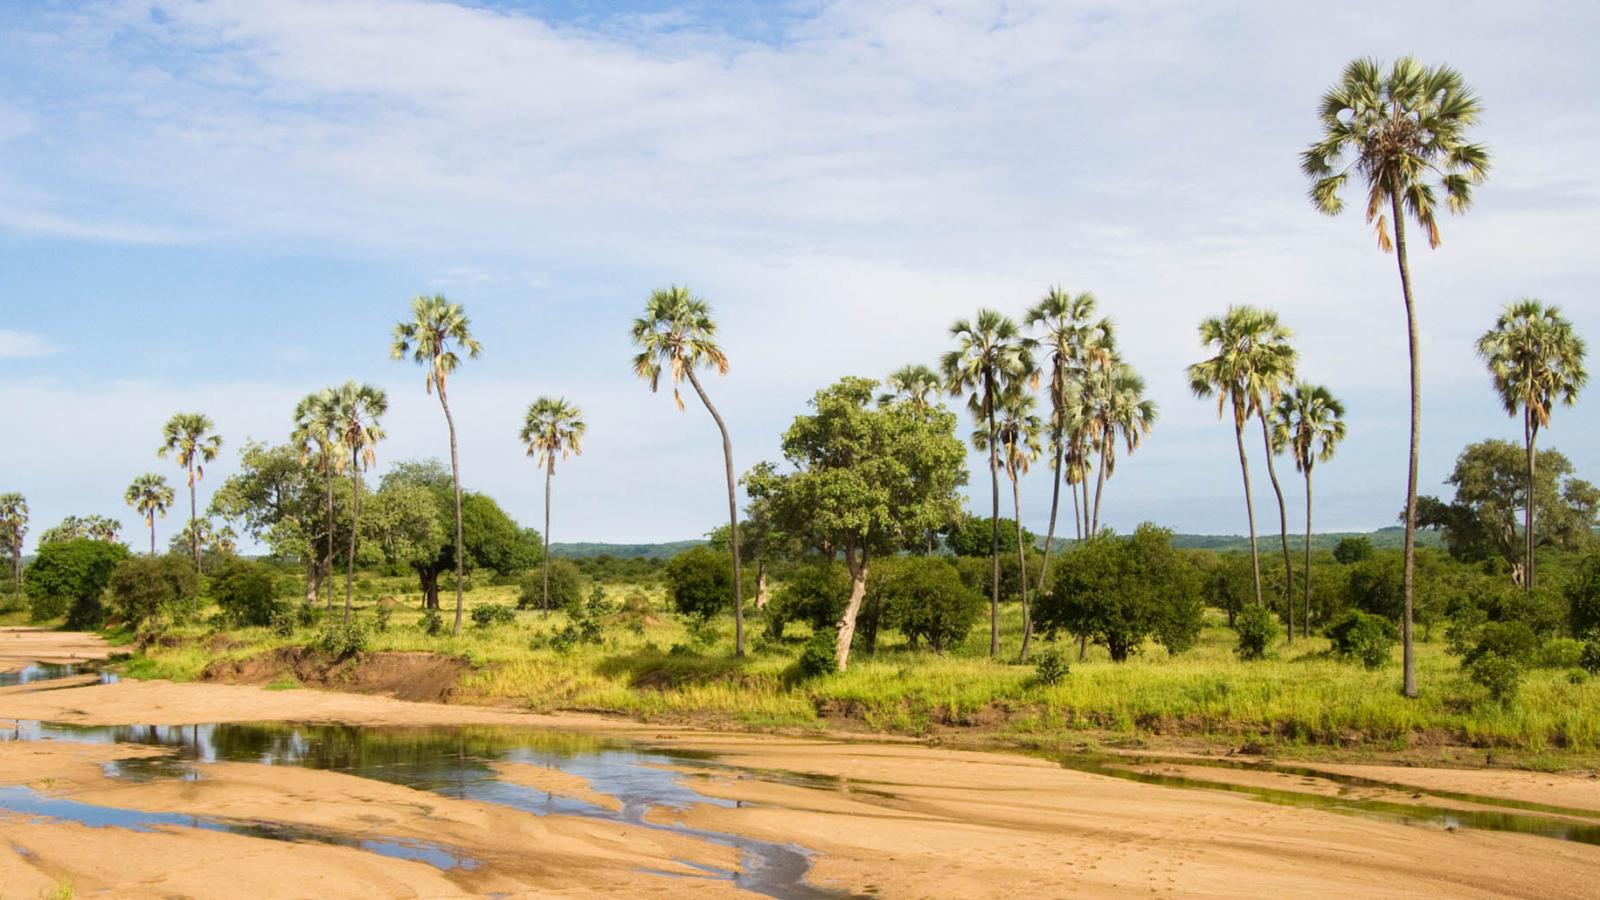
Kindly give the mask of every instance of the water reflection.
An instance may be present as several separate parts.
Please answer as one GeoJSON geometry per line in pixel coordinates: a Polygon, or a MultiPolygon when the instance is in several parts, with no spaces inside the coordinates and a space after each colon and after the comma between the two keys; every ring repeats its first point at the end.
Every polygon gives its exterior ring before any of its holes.
{"type": "Polygon", "coordinates": [[[61,679],[80,674],[99,673],[99,683],[106,684],[118,682],[118,676],[108,672],[98,672],[94,669],[72,664],[44,663],[32,663],[20,669],[0,673],[0,687],[31,684],[61,679]]]}

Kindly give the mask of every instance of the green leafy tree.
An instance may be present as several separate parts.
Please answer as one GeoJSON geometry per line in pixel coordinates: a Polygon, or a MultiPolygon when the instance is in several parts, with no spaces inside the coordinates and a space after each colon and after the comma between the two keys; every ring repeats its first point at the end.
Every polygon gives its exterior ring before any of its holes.
{"type": "Polygon", "coordinates": [[[439,295],[414,297],[411,307],[412,319],[395,324],[390,357],[402,361],[409,355],[427,370],[425,382],[428,393],[437,395],[446,420],[449,438],[452,480],[454,490],[455,538],[457,570],[455,615],[452,634],[459,635],[462,627],[465,553],[463,549],[462,496],[456,429],[447,396],[447,382],[460,363],[459,349],[474,359],[480,355],[481,345],[471,334],[469,320],[460,304],[452,303],[439,295]]]}
{"type": "Polygon", "coordinates": [[[737,596],[730,584],[731,570],[726,555],[703,546],[689,549],[670,559],[664,568],[664,574],[669,594],[678,613],[704,624],[726,608],[730,596],[737,596]]]}
{"type": "Polygon", "coordinates": [[[965,396],[969,412],[986,433],[991,481],[990,553],[991,559],[991,658],[999,655],[1000,548],[999,525],[999,446],[997,420],[1001,396],[1014,385],[1031,380],[1036,387],[1040,375],[1032,357],[1037,341],[1023,335],[1014,321],[994,310],[981,308],[974,319],[958,319],[949,330],[958,347],[942,356],[941,364],[948,392],[954,396],[965,396]]]}
{"type": "Polygon", "coordinates": [[[172,612],[192,605],[200,590],[200,581],[192,566],[184,557],[170,554],[165,556],[129,557],[116,564],[109,579],[109,594],[113,613],[129,627],[136,630],[146,625],[158,622],[163,612],[172,612]]]}
{"type": "Polygon", "coordinates": [[[248,440],[240,449],[238,470],[219,486],[208,508],[208,513],[265,545],[275,557],[303,561],[306,573],[305,600],[313,603],[332,564],[331,535],[335,529],[347,534],[351,525],[347,503],[342,518],[330,520],[331,503],[325,511],[323,491],[331,484],[302,462],[304,447],[293,444],[274,445],[248,440]],[[329,549],[326,557],[317,549],[320,543],[329,549]]]}
{"type": "MultiPolygon", "coordinates": [[[[335,390],[333,399],[338,415],[337,437],[340,446],[349,456],[352,491],[352,520],[359,523],[361,515],[361,471],[376,462],[376,444],[386,436],[380,425],[381,418],[387,411],[387,396],[380,388],[352,381],[346,382],[335,390]]],[[[354,582],[354,568],[358,548],[360,527],[350,529],[350,542],[346,562],[346,592],[343,623],[348,626],[350,622],[354,582]]]]}
{"type": "Polygon", "coordinates": [[[966,584],[957,569],[949,560],[935,557],[903,558],[882,583],[886,618],[914,641],[925,641],[934,652],[943,654],[963,640],[982,615],[984,595],[966,584]]]}
{"type": "Polygon", "coordinates": [[[329,586],[325,601],[327,608],[331,609],[333,594],[331,581],[337,520],[334,502],[335,475],[342,474],[343,462],[339,437],[341,422],[336,388],[328,387],[307,395],[297,403],[290,443],[298,450],[301,466],[311,465],[322,478],[325,502],[320,523],[313,526],[310,519],[301,519],[301,531],[314,545],[319,534],[322,539],[322,557],[317,559],[314,547],[308,546],[304,553],[308,566],[307,599],[314,599],[325,581],[329,586]]]}
{"type": "MultiPolygon", "coordinates": [[[[1552,409],[1557,403],[1572,405],[1586,382],[1584,343],[1556,306],[1546,306],[1536,299],[1525,299],[1507,306],[1492,328],[1477,341],[1477,349],[1490,371],[1495,389],[1508,415],[1522,415],[1527,476],[1525,498],[1536,496],[1536,442],[1540,429],[1549,427],[1552,409]]],[[[1535,580],[1535,502],[1525,502],[1523,587],[1531,593],[1535,580]]]]}
{"type": "MultiPolygon", "coordinates": [[[[570,455],[581,455],[581,442],[586,430],[581,409],[564,400],[546,396],[538,399],[531,404],[526,413],[521,438],[529,456],[536,457],[536,463],[545,470],[545,504],[543,557],[549,557],[551,491],[557,454],[564,460],[570,455]]],[[[546,611],[550,609],[548,583],[543,589],[541,608],[546,611]]],[[[550,566],[543,566],[544,577],[548,577],[550,566]]]]}
{"type": "Polygon", "coordinates": [[[835,655],[839,670],[846,669],[872,560],[922,542],[921,530],[932,518],[953,516],[959,507],[955,486],[963,481],[964,448],[954,434],[955,418],[951,413],[918,414],[902,405],[871,406],[877,381],[849,376],[815,394],[812,414],[798,416],[782,438],[783,454],[795,471],[779,475],[771,466],[746,477],[753,497],[771,501],[773,519],[827,556],[842,555],[851,580],[851,590],[838,624],[835,655]]]}
{"type": "MultiPolygon", "coordinates": [[[[163,443],[157,450],[157,457],[166,458],[170,453],[178,466],[185,470],[191,503],[190,523],[198,519],[197,494],[197,482],[204,476],[204,465],[215,460],[222,445],[222,438],[215,433],[213,421],[201,413],[178,413],[168,420],[163,429],[163,443]]],[[[196,538],[191,545],[195,568],[200,570],[202,544],[196,538]]]]}
{"type": "Polygon", "coordinates": [[[557,557],[546,557],[524,580],[520,590],[518,608],[530,609],[537,603],[544,609],[553,608],[570,611],[577,609],[583,598],[584,577],[577,564],[568,559],[557,557]]]}
{"type": "Polygon", "coordinates": [[[17,592],[22,593],[22,550],[29,523],[29,509],[24,495],[16,492],[0,493],[0,546],[10,558],[12,563],[14,584],[17,592]]]}
{"type": "MultiPolygon", "coordinates": [[[[1346,436],[1343,405],[1323,386],[1302,383],[1282,395],[1273,412],[1273,447],[1287,449],[1304,478],[1306,502],[1306,526],[1304,548],[1304,596],[1303,635],[1309,637],[1311,616],[1312,582],[1310,575],[1312,563],[1312,475],[1315,464],[1331,460],[1337,446],[1346,436]]],[[[1291,614],[1290,639],[1293,637],[1291,614]]]]}
{"type": "Polygon", "coordinates": [[[68,629],[96,629],[103,623],[104,611],[101,598],[117,565],[131,555],[124,545],[87,538],[78,538],[41,544],[33,562],[26,570],[24,583],[33,619],[42,621],[66,614],[68,629]]]}
{"type": "Polygon", "coordinates": [[[155,521],[158,515],[163,518],[174,501],[175,493],[172,487],[167,484],[165,477],[154,473],[145,473],[135,478],[125,492],[125,502],[136,510],[145,521],[150,532],[150,554],[153,558],[156,554],[156,540],[155,521]]]}
{"type": "Polygon", "coordinates": [[[1192,568],[1172,546],[1172,532],[1144,522],[1126,540],[1105,532],[1063,553],[1051,591],[1039,598],[1038,625],[1048,637],[1064,631],[1105,645],[1113,661],[1124,662],[1147,638],[1154,636],[1173,654],[1192,646],[1201,626],[1203,612],[1192,568]]]}
{"type": "Polygon", "coordinates": [[[1352,536],[1339,539],[1333,551],[1334,559],[1341,564],[1349,565],[1367,559],[1372,555],[1374,548],[1370,539],[1363,536],[1352,536]]]}
{"type": "MultiPolygon", "coordinates": [[[[944,545],[949,551],[959,557],[988,558],[990,554],[990,539],[993,526],[989,518],[962,514],[944,533],[944,545]]],[[[1003,557],[1014,555],[1021,545],[1031,547],[1038,544],[1039,536],[1024,527],[1021,531],[1022,544],[1017,543],[1016,519],[1002,518],[997,521],[1001,536],[999,548],[1003,557]]]]}
{"type": "Polygon", "coordinates": [[[1403,56],[1385,72],[1378,61],[1368,58],[1353,60],[1318,105],[1322,135],[1301,156],[1301,168],[1311,181],[1310,199],[1320,212],[1337,216],[1345,207],[1340,193],[1354,176],[1366,183],[1365,220],[1374,226],[1381,252],[1395,252],[1406,316],[1410,370],[1411,421],[1403,547],[1406,612],[1401,626],[1404,660],[1403,693],[1409,698],[1417,695],[1412,623],[1420,418],[1420,373],[1417,320],[1408,264],[1405,223],[1408,216],[1426,232],[1431,248],[1441,243],[1435,212],[1440,190],[1449,211],[1460,214],[1470,208],[1473,187],[1483,182],[1489,170],[1489,153],[1482,145],[1468,142],[1466,133],[1478,120],[1481,104],[1457,71],[1447,66],[1429,67],[1403,56]]]}
{"type": "Polygon", "coordinates": [[[236,625],[261,627],[271,624],[274,617],[283,611],[283,606],[275,596],[275,582],[271,568],[259,562],[234,558],[221,565],[209,581],[209,593],[225,616],[236,625]]]}
{"type": "Polygon", "coordinates": [[[652,393],[658,389],[664,371],[672,383],[674,400],[680,412],[685,407],[678,388],[683,380],[688,381],[718,427],[723,445],[729,512],[732,575],[728,581],[735,620],[735,655],[741,657],[745,654],[741,564],[738,517],[737,491],[730,434],[722,416],[710,400],[696,373],[701,368],[712,369],[724,376],[729,368],[728,358],[716,342],[716,324],[705,301],[691,294],[687,287],[674,286],[653,291],[647,302],[644,315],[634,321],[631,332],[633,343],[640,349],[633,362],[634,374],[649,383],[652,393]]]}

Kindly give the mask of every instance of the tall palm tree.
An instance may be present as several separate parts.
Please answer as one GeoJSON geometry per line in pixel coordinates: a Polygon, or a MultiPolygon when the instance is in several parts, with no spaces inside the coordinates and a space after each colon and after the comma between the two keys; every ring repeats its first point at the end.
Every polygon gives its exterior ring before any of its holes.
{"type": "Polygon", "coordinates": [[[1411,419],[1403,550],[1403,615],[1404,695],[1417,696],[1413,635],[1413,606],[1417,475],[1420,433],[1420,373],[1416,314],[1406,252],[1405,219],[1407,215],[1427,232],[1430,248],[1440,244],[1435,205],[1439,189],[1450,212],[1463,213],[1470,207],[1473,187],[1483,182],[1489,170],[1489,153],[1484,146],[1466,141],[1467,130],[1478,121],[1481,104],[1457,71],[1447,66],[1429,67],[1403,56],[1385,72],[1375,59],[1356,59],[1347,65],[1338,83],[1323,96],[1318,113],[1323,135],[1301,155],[1302,171],[1311,179],[1310,200],[1324,214],[1337,215],[1344,205],[1339,193],[1354,174],[1366,184],[1366,220],[1374,225],[1381,252],[1395,252],[1406,314],[1409,360],[1411,419]]]}
{"type": "MultiPolygon", "coordinates": [[[[196,489],[198,480],[203,477],[203,464],[214,461],[222,445],[222,438],[214,432],[214,424],[206,415],[198,413],[177,413],[165,425],[163,431],[163,443],[157,450],[157,457],[165,458],[169,453],[173,455],[177,464],[186,470],[191,503],[191,526],[197,519],[196,489]]],[[[201,545],[195,538],[191,543],[196,571],[200,569],[201,545]]]]}
{"type": "Polygon", "coordinates": [[[354,566],[358,544],[362,469],[376,462],[375,445],[386,436],[380,425],[381,418],[387,411],[387,395],[379,388],[351,380],[334,389],[333,401],[338,414],[337,440],[339,445],[349,456],[353,493],[352,523],[347,560],[346,594],[343,622],[349,624],[353,595],[354,566]]]}
{"type": "Polygon", "coordinates": [[[1281,485],[1276,475],[1275,458],[1279,448],[1274,444],[1269,416],[1272,406],[1277,403],[1284,390],[1294,382],[1297,353],[1289,343],[1293,331],[1279,324],[1276,313],[1263,309],[1260,314],[1258,345],[1253,355],[1259,388],[1263,396],[1256,402],[1255,413],[1260,423],[1267,470],[1279,511],[1280,525],[1280,545],[1285,568],[1284,597],[1288,640],[1292,642],[1294,633],[1293,586],[1292,562],[1288,543],[1286,506],[1281,485]]]}
{"type": "Polygon", "coordinates": [[[150,556],[156,556],[156,543],[155,520],[158,515],[164,518],[175,497],[174,489],[167,483],[165,477],[155,473],[146,473],[135,478],[125,492],[125,502],[136,509],[145,520],[150,532],[150,556]]]}
{"type": "MultiPolygon", "coordinates": [[[[1020,477],[1027,474],[1032,464],[1041,455],[1040,434],[1043,428],[1039,417],[1033,413],[1035,398],[1020,382],[1009,384],[1000,399],[995,428],[995,437],[1003,451],[1003,464],[1012,487],[1019,566],[1019,578],[1023,619],[1023,638],[1019,659],[1027,661],[1031,642],[1031,612],[1028,597],[1028,575],[1026,563],[1026,550],[1020,512],[1020,477]]],[[[980,428],[972,434],[973,445],[980,450],[989,449],[989,434],[980,428]]]]}
{"type": "Polygon", "coordinates": [[[1273,442],[1275,447],[1289,450],[1297,468],[1304,476],[1306,501],[1306,527],[1304,547],[1304,597],[1302,634],[1309,638],[1311,614],[1312,473],[1316,463],[1329,461],[1346,434],[1343,405],[1323,386],[1301,383],[1282,395],[1273,412],[1273,442]]]}
{"type": "MultiPolygon", "coordinates": [[[[1025,324],[1043,331],[1041,344],[1050,351],[1050,446],[1053,459],[1051,505],[1039,582],[1041,588],[1046,585],[1059,507],[1059,493],[1062,482],[1067,481],[1077,508],[1076,480],[1063,470],[1064,463],[1074,467],[1082,462],[1078,459],[1068,460],[1069,435],[1074,435],[1073,425],[1082,421],[1073,413],[1087,367],[1114,353],[1114,329],[1108,318],[1092,322],[1097,300],[1088,291],[1073,295],[1053,286],[1026,315],[1025,324]]],[[[1082,535],[1074,512],[1075,529],[1082,535]]]]}
{"type": "Polygon", "coordinates": [[[932,398],[942,392],[943,382],[939,375],[926,365],[910,364],[894,371],[886,379],[885,386],[888,390],[879,397],[880,403],[903,402],[920,413],[932,407],[932,398]]]}
{"type": "Polygon", "coordinates": [[[957,340],[957,348],[943,355],[942,366],[948,392],[957,396],[966,394],[969,411],[985,428],[992,488],[991,539],[991,657],[999,656],[999,594],[1000,574],[998,525],[999,489],[998,437],[996,431],[996,418],[1001,395],[1012,385],[1030,379],[1036,384],[1039,376],[1032,354],[1036,342],[1022,334],[1013,320],[992,309],[981,309],[973,320],[959,319],[950,327],[950,335],[957,340]]]}
{"type": "Polygon", "coordinates": [[[1255,597],[1259,606],[1263,601],[1251,486],[1247,456],[1243,441],[1243,430],[1247,419],[1263,409],[1263,393],[1272,386],[1281,384],[1281,373],[1292,366],[1293,352],[1286,342],[1287,334],[1272,313],[1245,306],[1233,306],[1221,317],[1210,317],[1201,322],[1199,330],[1202,346],[1215,351],[1214,356],[1188,367],[1191,391],[1199,398],[1216,396],[1219,419],[1231,407],[1247,510],[1255,597]]]}
{"type": "Polygon", "coordinates": [[[23,494],[16,492],[0,493],[0,536],[9,550],[13,566],[13,574],[16,591],[20,594],[22,590],[22,574],[21,557],[24,538],[28,530],[29,512],[27,503],[23,494]]]}
{"type": "Polygon", "coordinates": [[[1492,329],[1479,338],[1476,348],[1490,370],[1495,388],[1508,415],[1522,414],[1526,457],[1527,481],[1525,496],[1525,553],[1522,582],[1525,589],[1531,593],[1535,578],[1535,525],[1534,518],[1535,446],[1539,429],[1549,426],[1552,408],[1557,402],[1571,406],[1588,378],[1584,369],[1585,344],[1555,305],[1546,306],[1537,299],[1526,299],[1507,305],[1492,329]]]}
{"type": "Polygon", "coordinates": [[[537,458],[537,464],[545,468],[544,552],[542,570],[542,610],[549,611],[549,557],[551,490],[557,453],[565,460],[569,455],[581,455],[581,441],[587,429],[580,409],[564,400],[545,396],[534,401],[528,408],[520,438],[527,448],[527,454],[537,458]]]}
{"type": "Polygon", "coordinates": [[[1087,393],[1093,410],[1089,425],[1099,458],[1096,487],[1088,536],[1099,532],[1101,500],[1106,480],[1114,474],[1117,439],[1121,439],[1127,453],[1131,455],[1140,445],[1144,436],[1150,432],[1158,416],[1158,408],[1154,401],[1144,398],[1145,382],[1132,366],[1117,359],[1107,366],[1094,368],[1088,378],[1087,393]]]}
{"type": "Polygon", "coordinates": [[[456,431],[446,392],[447,380],[461,362],[456,349],[464,350],[470,358],[478,358],[482,346],[471,334],[469,320],[460,305],[437,295],[415,297],[411,305],[412,319],[395,324],[390,357],[403,361],[408,354],[427,371],[425,382],[428,393],[437,395],[446,420],[449,439],[454,497],[455,525],[456,599],[453,634],[459,635],[462,626],[465,552],[463,540],[461,489],[456,431]]]}
{"type": "Polygon", "coordinates": [[[320,579],[330,584],[325,599],[327,608],[331,609],[332,598],[331,567],[333,563],[335,520],[333,483],[336,472],[342,475],[343,465],[339,442],[340,414],[336,390],[330,386],[305,396],[296,405],[291,443],[300,450],[302,466],[309,461],[312,453],[316,453],[316,470],[323,476],[325,488],[325,541],[324,556],[317,566],[320,579]]]}
{"type": "Polygon", "coordinates": [[[633,342],[640,350],[633,360],[634,374],[649,383],[652,392],[657,391],[664,370],[672,381],[674,401],[680,411],[685,408],[679,389],[680,382],[687,380],[717,425],[722,439],[730,521],[736,656],[743,657],[745,652],[737,498],[730,434],[724,420],[709,398],[696,373],[696,369],[707,368],[725,376],[729,368],[728,358],[716,342],[716,324],[705,301],[691,293],[686,286],[674,285],[651,292],[643,315],[635,320],[630,331],[633,342]]]}

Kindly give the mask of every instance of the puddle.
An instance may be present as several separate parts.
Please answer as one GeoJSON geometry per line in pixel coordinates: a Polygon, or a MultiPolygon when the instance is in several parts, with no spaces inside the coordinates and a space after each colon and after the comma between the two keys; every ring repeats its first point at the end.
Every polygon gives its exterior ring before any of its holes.
{"type": "MultiPolygon", "coordinates": [[[[444,727],[424,728],[267,724],[77,726],[21,721],[0,733],[0,741],[58,741],[155,746],[170,749],[170,754],[106,763],[107,776],[143,781],[157,779],[205,779],[204,765],[219,761],[293,766],[344,773],[456,798],[505,806],[538,815],[557,814],[590,817],[675,833],[738,850],[742,861],[737,871],[694,865],[698,873],[681,877],[721,879],[753,893],[789,898],[834,896],[803,882],[810,865],[808,852],[797,846],[754,840],[737,835],[647,821],[652,809],[682,810],[699,803],[733,808],[734,802],[700,795],[677,774],[660,767],[689,761],[685,756],[639,750],[631,745],[568,733],[489,727],[444,727]],[[584,778],[595,791],[615,797],[620,808],[615,810],[501,779],[497,764],[545,766],[584,778]]],[[[29,812],[10,804],[22,795],[0,792],[0,809],[29,812]]],[[[450,851],[406,845],[387,853],[450,851]]],[[[192,817],[180,816],[180,824],[198,827],[192,817]]],[[[145,814],[111,810],[137,817],[145,814]]]]}
{"type": "Polygon", "coordinates": [[[81,674],[98,674],[101,684],[115,683],[119,677],[109,672],[99,672],[95,669],[74,664],[32,663],[20,669],[7,672],[0,672],[0,687],[31,684],[61,679],[81,674]]]}

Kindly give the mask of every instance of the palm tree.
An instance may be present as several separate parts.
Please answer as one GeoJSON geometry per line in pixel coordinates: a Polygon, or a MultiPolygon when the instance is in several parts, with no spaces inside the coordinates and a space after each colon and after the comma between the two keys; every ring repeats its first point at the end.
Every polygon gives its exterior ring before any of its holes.
{"type": "Polygon", "coordinates": [[[20,594],[22,590],[22,574],[21,557],[24,538],[28,530],[29,512],[27,503],[23,494],[16,492],[0,493],[0,535],[12,558],[14,580],[16,591],[20,594]]]}
{"type": "MultiPolygon", "coordinates": [[[[169,453],[173,454],[177,464],[186,470],[191,503],[191,524],[197,520],[196,482],[203,477],[203,464],[213,461],[217,456],[222,445],[222,438],[214,432],[214,424],[206,415],[198,413],[177,413],[164,425],[163,444],[157,450],[157,458],[165,458],[169,453]]],[[[197,539],[191,543],[196,570],[200,570],[201,546],[197,539]]]]}
{"type": "Polygon", "coordinates": [[[1255,411],[1260,422],[1267,469],[1280,515],[1280,543],[1285,569],[1284,596],[1288,642],[1293,641],[1294,627],[1292,562],[1288,543],[1286,506],[1282,489],[1275,470],[1275,457],[1279,448],[1274,444],[1269,417],[1270,408],[1281,398],[1284,389],[1293,383],[1297,354],[1289,344],[1293,331],[1279,324],[1276,314],[1268,309],[1260,312],[1258,345],[1253,355],[1260,390],[1266,395],[1257,401],[1255,411]]]}
{"type": "Polygon", "coordinates": [[[1276,448],[1288,448],[1305,481],[1306,505],[1306,527],[1304,547],[1304,598],[1302,634],[1309,638],[1311,613],[1312,474],[1315,463],[1328,461],[1346,434],[1343,405],[1323,386],[1301,383],[1282,395],[1273,412],[1273,442],[1276,448]]]}
{"type": "Polygon", "coordinates": [[[544,562],[542,566],[542,610],[549,611],[549,559],[551,486],[555,469],[555,459],[558,452],[564,460],[569,454],[581,455],[581,441],[586,429],[581,410],[565,400],[546,396],[538,399],[529,406],[520,438],[527,447],[527,455],[537,457],[537,464],[545,468],[544,562]]]}
{"type": "MultiPolygon", "coordinates": [[[[1063,480],[1067,481],[1077,508],[1077,485],[1082,475],[1075,481],[1062,468],[1068,461],[1069,435],[1077,437],[1073,425],[1083,420],[1073,414],[1087,367],[1114,353],[1114,329],[1107,317],[1091,323],[1097,300],[1087,291],[1073,296],[1053,286],[1036,306],[1028,311],[1025,320],[1027,326],[1044,330],[1042,344],[1050,349],[1051,359],[1050,398],[1050,446],[1053,458],[1051,506],[1039,581],[1041,588],[1046,585],[1059,507],[1059,491],[1063,480]]],[[[1081,468],[1082,454],[1078,452],[1070,462],[1071,469],[1081,468]]],[[[1075,530],[1083,536],[1074,512],[1075,530]]]]}
{"type": "Polygon", "coordinates": [[[724,420],[709,398],[696,374],[698,368],[709,368],[724,376],[729,368],[728,358],[716,342],[716,325],[704,300],[692,294],[686,286],[674,285],[651,292],[644,315],[634,320],[631,330],[632,342],[641,349],[632,362],[635,374],[649,383],[652,392],[657,391],[664,369],[672,381],[674,401],[681,412],[685,407],[679,389],[682,380],[688,380],[718,427],[722,439],[728,500],[733,580],[732,592],[735,621],[735,655],[742,658],[745,654],[737,498],[730,434],[724,420]]]}
{"type": "Polygon", "coordinates": [[[387,396],[381,389],[351,380],[334,390],[333,402],[338,414],[337,440],[340,447],[349,454],[353,491],[352,523],[347,560],[346,595],[343,622],[349,624],[353,595],[353,573],[358,543],[361,490],[361,470],[375,462],[375,445],[386,436],[379,423],[387,408],[387,396]]]}
{"type": "Polygon", "coordinates": [[[888,390],[879,396],[879,403],[902,402],[919,413],[929,409],[933,403],[932,398],[942,392],[943,384],[940,376],[929,367],[919,364],[910,364],[892,372],[886,379],[885,386],[888,390]]]}
{"type": "Polygon", "coordinates": [[[1153,427],[1158,415],[1157,405],[1144,397],[1145,383],[1130,364],[1114,359],[1110,365],[1093,369],[1089,378],[1087,394],[1093,410],[1089,426],[1099,457],[1099,462],[1092,516],[1087,534],[1091,536],[1099,532],[1101,500],[1106,480],[1114,474],[1116,458],[1116,441],[1120,437],[1128,454],[1133,453],[1153,427]]]}
{"type": "MultiPolygon", "coordinates": [[[[1023,634],[1020,659],[1026,662],[1031,644],[1031,616],[1028,598],[1028,578],[1023,530],[1021,522],[1019,481],[1041,454],[1039,435],[1043,429],[1040,419],[1033,412],[1035,399],[1020,382],[1008,385],[1000,400],[994,433],[1004,453],[1003,465],[1012,487],[1019,565],[1023,634]]],[[[979,451],[989,449],[989,434],[980,428],[972,434],[972,443],[979,451]]]]}
{"type": "Polygon", "coordinates": [[[1036,385],[1039,375],[1031,354],[1037,342],[1022,335],[1015,322],[995,310],[981,309],[974,320],[958,319],[950,328],[950,335],[957,340],[958,348],[943,355],[942,366],[948,392],[956,396],[967,394],[969,411],[985,428],[992,488],[991,543],[991,657],[999,656],[999,594],[1000,574],[998,524],[999,500],[998,436],[996,430],[997,407],[1002,393],[1011,385],[1031,378],[1036,385]]]}
{"type": "Polygon", "coordinates": [[[1425,67],[1410,57],[1401,57],[1384,73],[1376,59],[1359,59],[1347,64],[1339,82],[1325,94],[1318,109],[1323,135],[1301,155],[1302,171],[1311,179],[1310,198],[1320,212],[1336,216],[1345,206],[1339,194],[1354,173],[1367,183],[1366,220],[1374,224],[1380,250],[1396,254],[1407,323],[1411,414],[1403,551],[1403,597],[1404,695],[1417,696],[1413,635],[1413,606],[1417,475],[1420,433],[1420,376],[1417,323],[1406,252],[1405,221],[1406,214],[1427,232],[1430,248],[1441,243],[1436,217],[1437,190],[1443,190],[1447,209],[1460,214],[1470,207],[1473,186],[1483,183],[1490,165],[1487,148],[1466,141],[1466,131],[1477,122],[1481,104],[1457,71],[1447,66],[1425,67]]]}
{"type": "Polygon", "coordinates": [[[136,477],[125,492],[125,502],[136,509],[145,520],[150,531],[150,556],[156,556],[155,520],[158,515],[164,518],[175,497],[174,489],[167,484],[165,477],[154,473],[146,473],[136,477]]]}
{"type": "MultiPolygon", "coordinates": [[[[316,468],[324,477],[326,508],[325,555],[316,568],[322,580],[330,580],[334,554],[334,540],[335,522],[333,480],[336,472],[342,474],[343,465],[339,449],[340,415],[337,394],[334,388],[329,387],[305,396],[296,406],[291,441],[300,451],[302,466],[308,461],[313,450],[317,455],[316,468]]],[[[326,595],[326,606],[331,610],[332,592],[331,583],[326,595]]]]}
{"type": "Polygon", "coordinates": [[[1491,372],[1494,387],[1509,416],[1522,412],[1527,472],[1525,499],[1525,558],[1522,582],[1526,591],[1532,592],[1535,576],[1535,526],[1534,519],[1535,445],[1540,428],[1549,426],[1552,407],[1558,402],[1571,406],[1588,378],[1583,366],[1586,345],[1554,305],[1547,307],[1537,299],[1525,299],[1508,305],[1491,329],[1478,340],[1476,348],[1491,372]]]}
{"type": "Polygon", "coordinates": [[[412,320],[396,323],[390,357],[401,361],[409,354],[428,371],[425,382],[428,393],[437,394],[446,420],[449,437],[455,516],[456,603],[453,634],[459,635],[462,626],[465,550],[463,540],[461,489],[456,432],[446,393],[447,380],[461,362],[455,348],[464,349],[469,357],[478,358],[482,345],[470,334],[470,323],[460,304],[452,303],[441,295],[416,297],[412,300],[412,320]]]}
{"type": "Polygon", "coordinates": [[[1248,418],[1263,409],[1263,391],[1270,391],[1275,398],[1284,371],[1292,369],[1293,351],[1287,344],[1288,331],[1278,324],[1275,314],[1245,306],[1233,306],[1224,316],[1207,318],[1198,326],[1202,345],[1215,351],[1214,356],[1188,367],[1191,391],[1199,398],[1216,395],[1219,419],[1231,407],[1244,490],[1251,548],[1253,582],[1257,605],[1262,603],[1260,568],[1247,456],[1243,441],[1243,427],[1248,418]]]}

